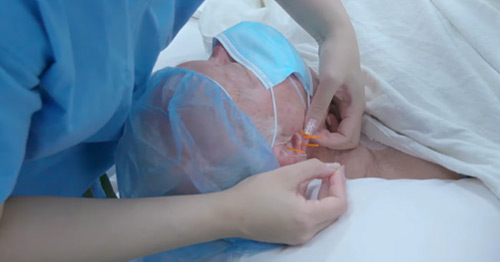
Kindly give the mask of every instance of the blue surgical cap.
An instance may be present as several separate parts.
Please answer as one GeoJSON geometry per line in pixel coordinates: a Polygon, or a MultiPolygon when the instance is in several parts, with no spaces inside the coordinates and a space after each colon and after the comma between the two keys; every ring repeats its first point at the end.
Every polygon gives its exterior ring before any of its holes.
{"type": "MultiPolygon", "coordinates": [[[[137,94],[116,153],[116,164],[120,197],[129,198],[216,192],[231,187],[249,176],[278,168],[279,164],[271,149],[250,119],[237,106],[226,91],[215,81],[199,73],[181,68],[165,68],[155,74],[137,94]]],[[[276,247],[276,245],[239,239],[226,239],[187,247],[162,253],[144,259],[144,261],[206,261],[210,257],[254,252],[276,247]]]]}

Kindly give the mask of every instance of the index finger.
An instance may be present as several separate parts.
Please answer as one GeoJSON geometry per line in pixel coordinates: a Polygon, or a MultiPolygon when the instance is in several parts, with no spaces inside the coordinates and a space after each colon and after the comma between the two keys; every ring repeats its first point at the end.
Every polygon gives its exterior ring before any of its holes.
{"type": "Polygon", "coordinates": [[[358,146],[361,129],[361,125],[362,117],[357,115],[351,115],[341,120],[337,129],[337,132],[332,133],[326,129],[321,131],[319,135],[323,137],[323,139],[318,139],[317,143],[325,147],[338,150],[350,149],[358,146]]]}
{"type": "Polygon", "coordinates": [[[329,195],[319,200],[313,200],[307,201],[312,215],[319,219],[317,220],[323,222],[329,221],[333,221],[341,215],[346,212],[347,208],[346,184],[345,173],[345,169],[346,168],[342,167],[335,172],[329,179],[329,183],[330,182],[328,191],[329,195]]]}

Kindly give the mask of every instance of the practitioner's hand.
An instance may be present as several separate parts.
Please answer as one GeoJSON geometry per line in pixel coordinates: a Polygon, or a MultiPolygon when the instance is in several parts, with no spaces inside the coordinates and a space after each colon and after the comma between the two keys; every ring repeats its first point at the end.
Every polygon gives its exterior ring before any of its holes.
{"type": "Polygon", "coordinates": [[[317,160],[313,159],[248,178],[225,192],[233,206],[229,210],[230,221],[235,221],[236,235],[240,237],[269,242],[292,244],[292,245],[305,243],[321,230],[329,225],[345,212],[347,207],[346,194],[346,186],[344,170],[337,165],[329,166],[317,160]],[[324,179],[330,182],[320,200],[307,200],[304,195],[305,189],[309,181],[316,178],[324,179]]]}
{"type": "MultiPolygon", "coordinates": [[[[359,53],[353,28],[349,20],[345,19],[343,26],[337,26],[336,31],[327,36],[324,41],[320,44],[320,52],[319,85],[306,115],[305,132],[317,136],[321,136],[324,138],[316,141],[316,142],[323,146],[333,149],[347,149],[356,147],[359,141],[362,117],[365,107],[365,98],[364,85],[361,74],[359,53]],[[337,128],[325,128],[325,119],[332,103],[338,111],[339,122],[337,128]]],[[[326,121],[330,126],[330,121],[326,121]]]]}

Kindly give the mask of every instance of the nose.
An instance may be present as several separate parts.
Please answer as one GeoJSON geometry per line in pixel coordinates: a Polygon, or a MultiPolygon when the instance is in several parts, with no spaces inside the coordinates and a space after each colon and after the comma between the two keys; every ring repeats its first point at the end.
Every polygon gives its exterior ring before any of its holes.
{"type": "Polygon", "coordinates": [[[210,59],[211,60],[215,61],[217,64],[224,65],[230,63],[234,63],[236,62],[229,54],[223,46],[219,43],[217,43],[213,49],[212,52],[210,59]]]}

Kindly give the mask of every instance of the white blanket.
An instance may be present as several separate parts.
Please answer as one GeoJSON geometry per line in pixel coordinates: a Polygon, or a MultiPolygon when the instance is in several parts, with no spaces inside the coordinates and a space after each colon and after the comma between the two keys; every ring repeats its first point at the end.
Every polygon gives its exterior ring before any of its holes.
{"type": "MultiPolygon", "coordinates": [[[[410,1],[388,0],[373,1],[369,0],[345,0],[344,4],[352,20],[358,39],[363,69],[371,76],[366,88],[367,108],[362,131],[369,137],[404,152],[439,164],[457,172],[479,178],[500,198],[500,58],[500,0],[466,0],[454,1],[444,0],[410,1]]],[[[318,69],[317,44],[273,1],[251,0],[208,0],[199,22],[206,47],[210,46],[212,37],[219,32],[243,20],[259,21],[272,25],[290,39],[312,68],[318,69]]]]}

